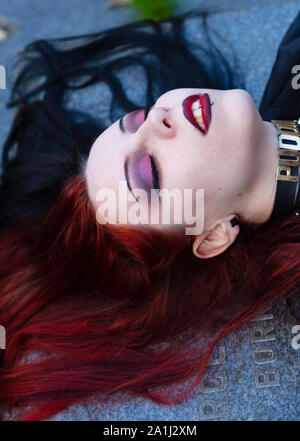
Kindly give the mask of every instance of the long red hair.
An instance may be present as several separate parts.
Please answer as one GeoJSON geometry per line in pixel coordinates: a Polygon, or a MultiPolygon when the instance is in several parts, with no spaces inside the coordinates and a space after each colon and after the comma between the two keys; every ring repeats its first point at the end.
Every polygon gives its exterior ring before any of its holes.
{"type": "Polygon", "coordinates": [[[39,226],[16,221],[0,235],[0,324],[6,328],[6,350],[0,350],[0,404],[19,413],[18,420],[37,420],[46,419],[70,405],[97,396],[100,402],[113,392],[126,392],[149,398],[160,404],[174,404],[182,401],[199,382],[216,343],[225,335],[275,303],[296,293],[300,275],[300,232],[298,216],[287,218],[281,223],[266,224],[258,229],[248,245],[234,243],[221,255],[208,259],[198,259],[193,255],[191,244],[182,234],[160,232],[153,230],[137,230],[128,226],[100,225],[88,200],[84,176],[75,176],[67,180],[57,200],[39,226]],[[171,395],[175,388],[194,376],[192,383],[179,394],[171,395]],[[200,337],[203,344],[195,350],[187,351],[188,343],[196,342],[200,337]]]}

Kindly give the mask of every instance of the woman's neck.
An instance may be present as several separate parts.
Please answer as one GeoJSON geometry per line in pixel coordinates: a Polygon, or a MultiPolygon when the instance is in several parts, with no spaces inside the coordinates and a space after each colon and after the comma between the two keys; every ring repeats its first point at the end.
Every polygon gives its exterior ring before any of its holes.
{"type": "Polygon", "coordinates": [[[271,217],[274,205],[277,185],[276,174],[279,158],[279,143],[277,131],[275,127],[271,122],[263,121],[263,125],[264,129],[260,138],[261,144],[257,150],[259,157],[257,158],[258,170],[257,178],[254,188],[248,198],[247,204],[244,208],[241,220],[245,221],[257,226],[257,227],[267,222],[271,217]]]}

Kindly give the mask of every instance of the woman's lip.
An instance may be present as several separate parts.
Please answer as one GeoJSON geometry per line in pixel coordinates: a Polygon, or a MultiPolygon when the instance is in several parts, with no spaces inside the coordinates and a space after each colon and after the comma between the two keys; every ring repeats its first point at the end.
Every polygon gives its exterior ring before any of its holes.
{"type": "Polygon", "coordinates": [[[208,131],[210,125],[211,119],[211,106],[209,94],[205,93],[206,94],[197,94],[191,95],[186,98],[185,99],[182,104],[183,110],[184,115],[189,122],[193,125],[205,135],[208,131]],[[197,120],[193,113],[192,106],[198,99],[200,102],[201,112],[203,123],[199,122],[200,118],[197,120]]]}

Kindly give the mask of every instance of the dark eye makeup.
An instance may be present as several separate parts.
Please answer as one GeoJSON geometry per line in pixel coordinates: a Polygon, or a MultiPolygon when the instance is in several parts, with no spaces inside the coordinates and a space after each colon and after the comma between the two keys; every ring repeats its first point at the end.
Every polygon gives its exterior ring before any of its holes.
{"type": "MultiPolygon", "coordinates": [[[[159,193],[160,187],[160,176],[154,156],[144,152],[136,155],[131,159],[127,158],[124,165],[127,184],[129,190],[133,195],[133,188],[139,188],[145,190],[149,201],[151,197],[151,190],[154,189],[159,193]]],[[[142,111],[138,110],[127,115],[126,120],[126,129],[137,131],[136,125],[143,123],[146,119],[151,108],[152,107],[148,107],[142,111]]],[[[122,123],[120,119],[120,128],[122,123]]]]}
{"type": "Polygon", "coordinates": [[[127,132],[131,133],[135,133],[143,122],[147,119],[148,114],[152,107],[151,106],[144,109],[134,110],[136,111],[131,112],[123,117],[119,119],[119,127],[122,132],[126,134],[127,132]]]}
{"type": "Polygon", "coordinates": [[[141,153],[133,158],[130,168],[131,188],[137,188],[144,189],[147,193],[148,198],[151,199],[151,190],[154,189],[158,191],[160,190],[158,173],[155,161],[152,156],[146,153],[141,153]]]}

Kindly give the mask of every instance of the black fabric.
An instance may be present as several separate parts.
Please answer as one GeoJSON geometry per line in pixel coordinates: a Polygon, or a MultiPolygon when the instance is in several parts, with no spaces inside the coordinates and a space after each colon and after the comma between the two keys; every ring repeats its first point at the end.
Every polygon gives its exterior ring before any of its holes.
{"type": "MultiPolygon", "coordinates": [[[[276,60],[266,87],[260,107],[260,112],[264,120],[278,119],[281,120],[298,120],[300,114],[300,16],[300,12],[285,35],[279,47],[276,60]],[[294,72],[293,66],[299,66],[294,72]],[[298,75],[297,81],[295,81],[295,75],[298,75]],[[293,77],[295,84],[292,83],[293,77]]],[[[272,217],[283,217],[288,213],[292,213],[294,206],[295,193],[298,188],[295,183],[291,182],[278,181],[276,194],[272,217]]],[[[292,175],[298,176],[298,167],[292,167],[292,175]]],[[[300,208],[296,205],[295,208],[300,208]]]]}
{"type": "MultiPolygon", "coordinates": [[[[292,87],[292,81],[296,74],[292,72],[293,66],[300,65],[300,11],[297,16],[289,28],[279,46],[274,64],[264,92],[260,106],[259,111],[264,121],[271,121],[272,119],[293,120],[298,120],[300,113],[300,86],[298,89],[292,87]]],[[[237,237],[236,242],[244,244],[248,244],[255,231],[254,229],[240,223],[240,232],[237,237]]],[[[300,85],[300,78],[297,83],[300,85]]]]}
{"type": "MultiPolygon", "coordinates": [[[[279,47],[274,65],[266,87],[264,93],[259,110],[263,120],[268,121],[272,119],[294,120],[299,118],[300,114],[300,88],[296,89],[292,87],[292,80],[296,74],[292,72],[293,66],[300,65],[300,11],[291,25],[285,35],[279,47]]],[[[300,78],[297,83],[300,87],[300,78]]]]}

